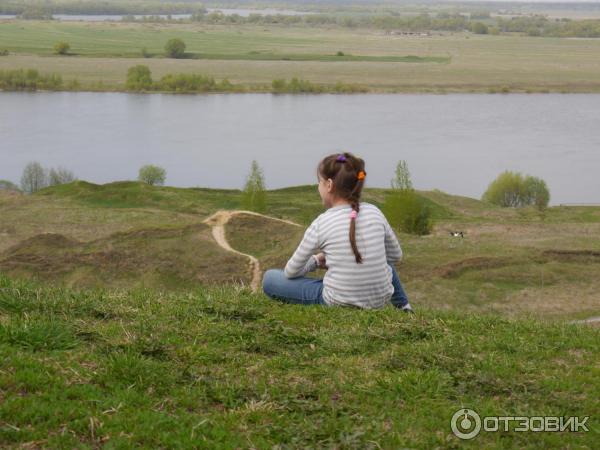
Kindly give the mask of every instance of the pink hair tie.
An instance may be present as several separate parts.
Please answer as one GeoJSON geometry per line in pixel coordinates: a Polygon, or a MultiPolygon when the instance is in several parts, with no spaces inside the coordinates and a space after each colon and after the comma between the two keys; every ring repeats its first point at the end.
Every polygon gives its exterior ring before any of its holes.
{"type": "Polygon", "coordinates": [[[352,211],[350,214],[350,218],[352,219],[356,219],[357,215],[357,211],[353,210],[352,211]]]}

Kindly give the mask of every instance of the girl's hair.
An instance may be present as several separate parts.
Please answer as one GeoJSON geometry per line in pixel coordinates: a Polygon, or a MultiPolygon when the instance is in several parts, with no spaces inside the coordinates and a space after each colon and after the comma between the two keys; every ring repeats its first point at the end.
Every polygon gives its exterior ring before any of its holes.
{"type": "MultiPolygon", "coordinates": [[[[364,184],[365,166],[364,160],[355,156],[348,152],[337,154],[333,154],[326,157],[319,163],[317,170],[320,177],[326,180],[332,179],[334,188],[334,192],[337,197],[342,198],[350,202],[353,211],[359,212],[359,203],[362,190],[364,184]],[[359,177],[361,171],[364,173],[359,177]]],[[[356,244],[355,233],[355,219],[351,217],[349,236],[352,249],[357,263],[362,263],[362,257],[359,252],[356,244]]]]}

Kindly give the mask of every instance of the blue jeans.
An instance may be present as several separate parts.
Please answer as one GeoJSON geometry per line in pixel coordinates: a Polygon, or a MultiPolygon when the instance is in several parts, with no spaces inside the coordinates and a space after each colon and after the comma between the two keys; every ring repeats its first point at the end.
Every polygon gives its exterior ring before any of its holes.
{"type": "MultiPolygon", "coordinates": [[[[323,280],[319,279],[303,277],[291,278],[287,278],[282,269],[271,269],[265,272],[263,279],[263,290],[266,295],[274,299],[287,303],[307,305],[311,305],[315,304],[326,305],[322,297],[323,285],[323,280]]],[[[389,265],[392,271],[392,282],[394,289],[390,302],[396,307],[400,308],[408,304],[408,299],[394,266],[389,265]]]]}

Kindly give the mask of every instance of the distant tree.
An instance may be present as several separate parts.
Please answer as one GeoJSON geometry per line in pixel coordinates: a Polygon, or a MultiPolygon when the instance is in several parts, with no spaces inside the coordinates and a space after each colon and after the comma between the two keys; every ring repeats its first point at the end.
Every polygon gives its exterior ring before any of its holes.
{"type": "Polygon", "coordinates": [[[524,180],[524,191],[526,204],[534,205],[541,210],[545,209],[548,205],[550,197],[550,194],[545,181],[540,178],[528,176],[524,180]]]}
{"type": "Polygon", "coordinates": [[[126,89],[138,91],[143,90],[148,90],[152,88],[153,82],[151,75],[151,72],[148,66],[142,65],[137,65],[129,68],[127,74],[126,89]]]}
{"type": "Polygon", "coordinates": [[[165,48],[166,55],[172,58],[181,58],[185,55],[186,44],[181,39],[177,38],[172,38],[166,43],[165,48]]]}
{"type": "Polygon", "coordinates": [[[166,170],[160,167],[152,165],[144,165],[139,171],[138,180],[146,183],[150,185],[164,185],[166,178],[166,170]]]}
{"type": "Polygon", "coordinates": [[[398,189],[402,190],[407,189],[413,189],[410,173],[407,164],[405,160],[400,160],[397,165],[396,169],[395,176],[391,183],[393,189],[398,189]]]}
{"type": "Polygon", "coordinates": [[[48,182],[50,186],[58,185],[63,184],[70,183],[76,179],[75,175],[71,171],[61,167],[55,169],[50,169],[48,177],[48,182]]]}
{"type": "Polygon", "coordinates": [[[481,22],[475,22],[471,24],[471,31],[476,34],[488,34],[489,29],[487,25],[481,22]]]}
{"type": "Polygon", "coordinates": [[[266,194],[265,183],[263,173],[257,162],[253,159],[251,166],[250,172],[247,178],[242,195],[242,207],[245,209],[260,212],[264,212],[266,209],[266,194]]]}
{"type": "Polygon", "coordinates": [[[21,191],[19,187],[14,183],[8,180],[0,180],[0,190],[2,190],[17,191],[17,192],[21,191]]]}
{"type": "Polygon", "coordinates": [[[517,207],[523,205],[524,191],[524,181],[523,176],[519,173],[505,171],[496,178],[488,187],[482,198],[484,201],[504,207],[517,207]]]}
{"type": "Polygon", "coordinates": [[[21,180],[21,187],[24,192],[31,194],[48,186],[48,177],[46,172],[38,162],[29,162],[24,169],[21,180]]]}
{"type": "Polygon", "coordinates": [[[508,171],[505,171],[498,176],[488,187],[486,191],[482,196],[482,200],[504,207],[518,207],[534,205],[540,209],[546,208],[549,202],[550,197],[550,193],[544,180],[531,176],[524,176],[520,173],[508,171]]]}
{"type": "Polygon", "coordinates": [[[61,41],[54,44],[54,51],[56,54],[65,55],[69,52],[70,48],[70,46],[67,42],[61,41]]]}

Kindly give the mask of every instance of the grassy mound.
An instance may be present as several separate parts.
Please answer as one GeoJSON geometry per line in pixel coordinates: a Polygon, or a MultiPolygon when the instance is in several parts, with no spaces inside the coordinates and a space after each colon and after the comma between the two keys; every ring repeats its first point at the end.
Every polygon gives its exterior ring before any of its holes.
{"type": "Polygon", "coordinates": [[[101,185],[81,181],[46,188],[36,193],[36,196],[52,197],[72,199],[89,206],[111,208],[154,208],[193,214],[205,215],[220,208],[230,209],[238,207],[239,203],[233,194],[240,193],[236,190],[228,190],[193,188],[180,188],[160,186],[151,186],[143,182],[131,181],[114,182],[101,185]]]}
{"type": "Polygon", "coordinates": [[[226,282],[250,282],[250,275],[246,258],[223,250],[213,240],[208,225],[201,224],[179,227],[148,228],[118,233],[89,242],[80,242],[59,234],[49,233],[34,236],[10,248],[0,255],[0,271],[14,276],[32,277],[78,287],[92,286],[123,287],[142,286],[171,289],[226,282]]]}
{"type": "Polygon", "coordinates": [[[598,437],[599,384],[600,330],[586,327],[421,310],[414,319],[391,308],[378,311],[284,305],[242,289],[227,287],[167,294],[149,290],[71,290],[44,287],[0,278],[0,446],[59,448],[90,446],[130,447],[271,448],[383,448],[529,448],[593,448],[598,437]],[[470,407],[482,416],[590,416],[588,433],[552,433],[482,432],[474,441],[460,441],[450,432],[450,418],[461,407],[470,407]]]}

